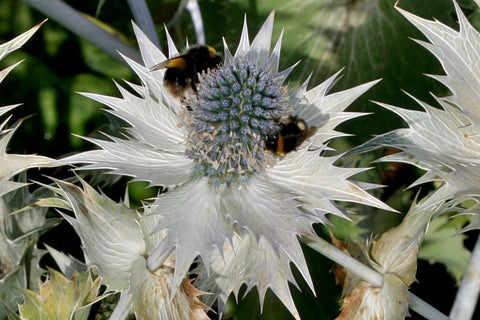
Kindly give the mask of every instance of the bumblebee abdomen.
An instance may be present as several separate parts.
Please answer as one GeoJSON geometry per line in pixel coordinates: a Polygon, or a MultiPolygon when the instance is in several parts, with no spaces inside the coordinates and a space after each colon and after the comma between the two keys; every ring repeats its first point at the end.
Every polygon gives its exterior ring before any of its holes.
{"type": "Polygon", "coordinates": [[[164,85],[171,94],[176,97],[182,97],[184,92],[185,88],[189,86],[190,81],[186,74],[185,70],[174,68],[168,68],[165,73],[164,78],[164,85]]]}
{"type": "Polygon", "coordinates": [[[187,82],[187,79],[186,74],[184,70],[171,68],[166,70],[164,78],[164,83],[172,83],[176,85],[180,85],[185,86],[187,82]]]}
{"type": "Polygon", "coordinates": [[[265,148],[279,155],[283,156],[288,153],[295,150],[309,135],[310,130],[304,121],[295,117],[290,117],[289,122],[285,123],[279,123],[280,129],[275,133],[267,136],[265,143],[265,148]]]}

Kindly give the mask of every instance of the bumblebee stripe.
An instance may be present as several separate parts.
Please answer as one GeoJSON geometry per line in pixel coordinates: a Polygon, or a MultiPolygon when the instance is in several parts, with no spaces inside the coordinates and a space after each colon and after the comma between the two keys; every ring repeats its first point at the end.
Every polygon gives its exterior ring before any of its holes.
{"type": "Polygon", "coordinates": [[[210,58],[215,59],[217,57],[217,53],[215,49],[213,47],[209,46],[207,46],[207,47],[209,54],[210,58]]]}
{"type": "Polygon", "coordinates": [[[280,155],[285,155],[284,144],[284,139],[280,134],[276,142],[276,153],[280,155]]]}
{"type": "Polygon", "coordinates": [[[187,63],[185,59],[181,57],[177,57],[171,59],[168,64],[168,68],[174,68],[184,70],[187,68],[187,63]]]}

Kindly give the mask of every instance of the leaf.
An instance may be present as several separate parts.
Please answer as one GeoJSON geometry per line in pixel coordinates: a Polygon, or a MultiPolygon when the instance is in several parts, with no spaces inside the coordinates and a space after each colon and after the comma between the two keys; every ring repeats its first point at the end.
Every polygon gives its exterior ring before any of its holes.
{"type": "Polygon", "coordinates": [[[41,283],[42,275],[44,277],[45,271],[40,265],[40,261],[43,257],[47,251],[42,249],[38,249],[37,245],[34,245],[29,251],[27,256],[28,262],[24,263],[24,268],[28,268],[29,271],[26,273],[28,276],[28,288],[32,290],[38,290],[41,283]]]}
{"type": "Polygon", "coordinates": [[[23,304],[19,306],[19,311],[22,318],[26,320],[31,319],[42,319],[46,320],[67,319],[71,319],[75,311],[79,309],[83,306],[88,305],[96,299],[100,285],[99,278],[92,280],[90,273],[75,274],[71,279],[68,279],[59,272],[52,269],[48,269],[50,276],[40,287],[38,294],[29,290],[22,290],[25,300],[23,304]]]}
{"type": "Polygon", "coordinates": [[[456,233],[462,228],[453,220],[449,221],[447,215],[443,215],[436,218],[430,223],[429,228],[419,252],[419,258],[430,262],[431,263],[439,263],[444,265],[449,273],[453,276],[456,281],[460,281],[463,274],[466,269],[470,259],[471,254],[464,246],[463,242],[466,237],[465,235],[456,233]]]}
{"type": "Polygon", "coordinates": [[[6,314],[8,318],[8,320],[22,320],[19,315],[18,315],[10,308],[6,306],[4,306],[6,310],[6,314]]]}
{"type": "Polygon", "coordinates": [[[67,255],[47,245],[45,245],[48,251],[55,261],[59,267],[62,272],[68,277],[72,277],[75,273],[86,272],[87,270],[87,265],[84,263],[78,260],[74,257],[70,255],[67,255]]]}
{"type": "Polygon", "coordinates": [[[21,302],[21,294],[18,290],[18,288],[26,288],[26,277],[24,268],[17,268],[15,271],[8,274],[3,277],[0,281],[0,301],[2,302],[0,305],[0,319],[4,319],[6,314],[6,308],[16,308],[17,304],[21,302]]]}
{"type": "MultiPolygon", "coordinates": [[[[90,133],[86,131],[91,125],[89,122],[93,119],[98,118],[101,113],[101,109],[98,103],[83,97],[76,92],[70,92],[68,107],[68,118],[64,119],[68,122],[70,132],[80,135],[84,135],[90,133]]],[[[71,80],[73,88],[78,91],[110,92],[113,92],[113,88],[110,80],[88,73],[76,74],[71,80]]],[[[76,136],[71,136],[71,144],[75,146],[79,146],[84,142],[76,136]]]]}
{"type": "Polygon", "coordinates": [[[114,60],[104,52],[99,49],[91,44],[85,41],[80,42],[82,52],[82,56],[84,60],[86,65],[91,68],[91,70],[116,78],[125,78],[131,75],[131,71],[127,67],[120,63],[116,60],[114,60]]]}

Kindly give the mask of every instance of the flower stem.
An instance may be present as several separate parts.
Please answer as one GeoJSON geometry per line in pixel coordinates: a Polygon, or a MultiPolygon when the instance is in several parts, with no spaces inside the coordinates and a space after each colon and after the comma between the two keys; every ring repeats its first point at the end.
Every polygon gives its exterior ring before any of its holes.
{"type": "Polygon", "coordinates": [[[479,296],[480,288],[480,238],[479,236],[473,250],[470,262],[468,266],[459,288],[452,308],[450,314],[450,318],[454,320],[467,320],[471,319],[479,296]]]}
{"type": "Polygon", "coordinates": [[[201,15],[200,8],[197,0],[188,0],[186,6],[186,8],[189,12],[191,16],[192,22],[194,26],[196,37],[197,44],[201,44],[201,45],[205,44],[205,36],[203,22],[201,15]]]}
{"type": "MultiPolygon", "coordinates": [[[[347,254],[337,248],[328,242],[320,238],[312,239],[313,238],[302,237],[302,241],[310,247],[340,265],[346,268],[358,276],[369,282],[371,284],[377,287],[381,287],[383,284],[383,275],[367,266],[366,266],[347,254]]],[[[409,307],[413,310],[427,319],[432,320],[448,320],[449,318],[413,294],[409,292],[409,307]]]]}
{"type": "Polygon", "coordinates": [[[315,239],[307,238],[302,236],[302,241],[313,249],[322,254],[336,263],[348,269],[355,274],[360,277],[367,281],[371,284],[376,287],[381,287],[383,284],[383,275],[358,261],[349,255],[340,250],[328,242],[321,238],[315,239]]]}
{"type": "Polygon", "coordinates": [[[161,49],[160,45],[153,20],[147,4],[145,0],[127,0],[135,20],[135,21],[140,28],[157,47],[161,49]]]}
{"type": "Polygon", "coordinates": [[[138,51],[127,45],[114,36],[109,33],[63,2],[58,0],[21,0],[56,21],[74,33],[88,41],[108,54],[115,59],[124,64],[126,63],[117,52],[120,52],[138,62],[142,61],[141,57],[138,51]]]}
{"type": "Polygon", "coordinates": [[[450,320],[450,318],[439,311],[412,293],[410,291],[408,294],[409,308],[413,310],[420,315],[427,319],[432,320],[450,320]]]}

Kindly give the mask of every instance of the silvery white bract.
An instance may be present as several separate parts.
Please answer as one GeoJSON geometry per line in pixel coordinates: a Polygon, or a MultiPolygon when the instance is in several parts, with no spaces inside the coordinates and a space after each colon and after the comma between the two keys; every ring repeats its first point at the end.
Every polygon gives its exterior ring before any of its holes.
{"type": "MultiPolygon", "coordinates": [[[[33,200],[33,196],[24,189],[18,189],[27,185],[25,177],[20,181],[12,181],[13,177],[31,168],[49,164],[54,160],[42,156],[7,153],[7,145],[21,122],[19,120],[12,128],[7,127],[8,118],[0,123],[0,261],[0,294],[2,301],[0,308],[0,318],[6,318],[6,308],[14,308],[22,301],[20,288],[25,290],[27,283],[32,283],[32,287],[36,286],[43,270],[39,267],[39,262],[44,253],[43,250],[39,250],[36,245],[36,239],[54,224],[54,219],[45,219],[46,209],[42,208],[25,208],[33,200]]],[[[7,42],[0,45],[0,61],[12,52],[21,48],[40,27],[42,22],[22,34],[7,42]]],[[[18,65],[21,61],[0,71],[0,83],[18,65]]],[[[15,108],[20,105],[0,106],[0,117],[15,108]]]]}
{"type": "MultiPolygon", "coordinates": [[[[223,64],[217,69],[201,75],[197,95],[187,101],[189,110],[177,99],[170,96],[163,86],[164,70],[150,71],[151,67],[168,58],[134,25],[145,67],[125,57],[142,82],[142,86],[130,84],[136,94],[119,87],[122,98],[84,94],[110,107],[109,112],[130,124],[125,138],[109,136],[107,140],[87,139],[101,148],[62,159],[61,163],[88,163],[81,169],[107,169],[116,174],[129,176],[169,188],[167,192],[155,198],[150,211],[142,219],[157,219],[156,231],[166,236],[147,260],[148,268],[155,271],[171,253],[175,255],[174,288],[181,283],[195,258],[200,256],[206,268],[219,272],[217,285],[204,286],[218,295],[221,305],[231,292],[238,292],[241,283],[258,288],[262,301],[266,290],[270,287],[298,319],[287,283],[294,282],[289,266],[292,261],[313,290],[313,286],[297,236],[302,235],[316,237],[311,224],[325,222],[328,213],[344,217],[342,210],[334,201],[348,201],[385,209],[390,209],[348,178],[366,169],[334,167],[340,156],[322,157],[326,142],[343,134],[334,130],[339,124],[363,114],[343,112],[353,101],[376,83],[375,81],[333,94],[327,94],[337,77],[338,73],[308,91],[308,80],[296,90],[289,90],[284,82],[293,67],[278,71],[282,35],[271,51],[271,41],[274,18],[271,14],[251,43],[245,22],[237,51],[233,55],[225,43],[223,64]],[[280,157],[265,148],[265,139],[279,129],[278,118],[295,117],[304,120],[309,128],[315,128],[314,133],[292,152],[280,157]],[[244,272],[233,277],[233,264],[244,272]]],[[[170,58],[179,54],[167,33],[170,58]]]]}
{"type": "Polygon", "coordinates": [[[410,127],[396,130],[377,137],[362,146],[361,151],[380,145],[398,148],[401,152],[383,158],[382,161],[403,162],[413,164],[425,170],[425,174],[414,185],[432,181],[441,181],[445,183],[425,201],[420,204],[427,206],[457,197],[480,195],[480,140],[479,136],[480,128],[480,63],[480,35],[469,23],[457,4],[454,2],[459,22],[459,32],[437,21],[432,21],[424,19],[402,10],[397,9],[426,36],[429,42],[416,40],[438,58],[447,75],[430,75],[449,88],[452,95],[436,99],[441,108],[436,108],[414,98],[426,112],[408,110],[385,104],[380,104],[402,117],[410,127]]]}
{"type": "MultiPolygon", "coordinates": [[[[8,119],[0,123],[0,196],[27,184],[11,181],[9,180],[17,174],[29,168],[45,165],[53,160],[46,157],[31,155],[7,154],[6,149],[11,138],[20,124],[19,121],[13,128],[5,129],[8,119]]],[[[42,22],[15,38],[5,43],[0,45],[0,60],[1,60],[10,53],[22,47],[39,28],[43,22],[42,22]]],[[[14,69],[21,61],[0,71],[0,83],[8,75],[10,71],[14,69]]],[[[19,105],[13,105],[0,107],[0,117],[2,116],[19,105]]]]}
{"type": "Polygon", "coordinates": [[[421,244],[431,216],[437,208],[432,206],[429,212],[419,212],[415,202],[399,225],[386,231],[378,239],[372,239],[366,243],[356,243],[348,239],[344,242],[334,238],[333,242],[336,247],[345,252],[349,252],[355,258],[382,274],[383,280],[381,287],[374,285],[347,268],[337,267],[334,272],[337,280],[343,287],[341,313],[335,320],[366,319],[381,319],[402,320],[409,315],[409,306],[412,302],[409,298],[409,288],[416,279],[418,251],[421,244]]]}
{"type": "MultiPolygon", "coordinates": [[[[155,221],[140,220],[140,215],[134,210],[129,208],[127,203],[116,203],[105,195],[97,192],[82,180],[83,189],[67,182],[57,181],[59,188],[57,192],[67,202],[65,207],[73,211],[75,216],[61,214],[73,227],[81,239],[87,267],[95,267],[103,285],[107,286],[107,291],[121,292],[120,299],[112,314],[110,319],[126,319],[132,312],[137,319],[150,320],[175,320],[192,319],[205,320],[209,319],[204,311],[207,307],[196,297],[203,293],[193,287],[190,280],[184,280],[177,288],[172,288],[174,264],[171,259],[167,259],[163,265],[154,270],[149,270],[146,266],[146,258],[151,252],[162,240],[162,236],[150,236],[156,226],[155,221]],[[185,317],[187,313],[191,318],[185,317]]],[[[50,249],[57,258],[66,259],[50,249]]],[[[73,259],[71,263],[79,264],[73,259]]],[[[65,269],[70,269],[65,266],[60,264],[65,269]]]]}

